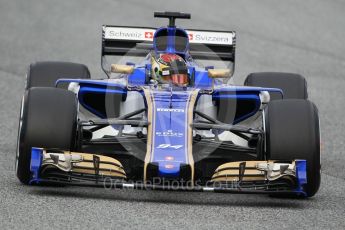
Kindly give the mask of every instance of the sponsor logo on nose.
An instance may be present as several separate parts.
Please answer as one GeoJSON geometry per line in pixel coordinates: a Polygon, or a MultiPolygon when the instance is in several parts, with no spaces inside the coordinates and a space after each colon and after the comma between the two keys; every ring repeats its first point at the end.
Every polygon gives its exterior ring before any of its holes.
{"type": "Polygon", "coordinates": [[[164,108],[157,108],[157,112],[174,112],[179,113],[183,113],[186,111],[183,109],[176,109],[172,108],[174,109],[164,108]]]}
{"type": "Polygon", "coordinates": [[[161,144],[155,148],[160,149],[168,149],[166,148],[178,149],[184,146],[182,145],[177,145],[165,144],[161,144]]]}
{"type": "Polygon", "coordinates": [[[174,159],[174,157],[172,156],[167,156],[166,155],[165,160],[169,161],[173,161],[174,159]]]}
{"type": "Polygon", "coordinates": [[[173,169],[174,167],[174,165],[170,164],[166,164],[165,167],[167,169],[173,169]]]}

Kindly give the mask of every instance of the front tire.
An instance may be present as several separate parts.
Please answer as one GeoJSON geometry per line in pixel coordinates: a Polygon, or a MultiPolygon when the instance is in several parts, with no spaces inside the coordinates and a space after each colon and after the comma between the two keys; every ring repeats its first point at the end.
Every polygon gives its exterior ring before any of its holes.
{"type": "Polygon", "coordinates": [[[16,163],[16,173],[19,180],[24,184],[29,184],[31,177],[30,167],[31,155],[31,147],[51,148],[55,148],[63,150],[72,150],[76,145],[77,123],[77,101],[74,93],[61,89],[42,87],[35,87],[27,90],[24,95],[23,99],[18,133],[16,163]]]}
{"type": "Polygon", "coordinates": [[[306,192],[308,197],[313,197],[318,190],[320,185],[321,175],[320,171],[321,167],[320,156],[320,136],[318,110],[314,104],[307,100],[290,99],[288,100],[277,100],[269,103],[265,110],[266,145],[266,153],[267,159],[276,160],[286,160],[305,159],[307,162],[307,181],[306,192]]]}

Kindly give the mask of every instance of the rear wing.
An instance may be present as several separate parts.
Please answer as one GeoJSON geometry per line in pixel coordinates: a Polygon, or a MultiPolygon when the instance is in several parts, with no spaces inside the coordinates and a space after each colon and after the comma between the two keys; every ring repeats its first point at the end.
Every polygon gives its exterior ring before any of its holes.
{"type": "MultiPolygon", "coordinates": [[[[105,57],[108,56],[124,56],[123,55],[135,57],[145,57],[153,48],[153,38],[157,28],[137,27],[128,27],[104,25],[102,33],[102,68],[106,71],[107,68],[104,65],[105,57]]],[[[199,30],[184,30],[187,32],[189,40],[189,50],[188,54],[195,60],[219,60],[225,62],[229,62],[234,66],[235,60],[235,55],[236,33],[233,31],[221,31],[199,30]]]]}

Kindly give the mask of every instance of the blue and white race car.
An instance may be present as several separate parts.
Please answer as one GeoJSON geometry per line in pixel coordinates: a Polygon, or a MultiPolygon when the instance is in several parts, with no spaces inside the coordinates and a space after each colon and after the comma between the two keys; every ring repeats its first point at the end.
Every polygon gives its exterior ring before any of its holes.
{"type": "Polygon", "coordinates": [[[23,97],[20,117],[16,161],[16,175],[23,184],[60,184],[117,188],[158,189],[172,189],[237,193],[265,193],[278,196],[288,195],[310,197],[318,191],[320,183],[320,137],[318,111],[315,105],[308,100],[306,80],[298,74],[265,72],[249,74],[242,87],[234,85],[231,77],[234,73],[236,33],[231,31],[189,30],[176,27],[175,19],[190,19],[190,14],[175,12],[156,12],[155,17],[169,18],[169,25],[158,29],[104,25],[102,33],[102,67],[107,77],[102,80],[93,80],[87,67],[81,64],[62,62],[38,62],[30,65],[27,76],[25,93],[23,97]]]}

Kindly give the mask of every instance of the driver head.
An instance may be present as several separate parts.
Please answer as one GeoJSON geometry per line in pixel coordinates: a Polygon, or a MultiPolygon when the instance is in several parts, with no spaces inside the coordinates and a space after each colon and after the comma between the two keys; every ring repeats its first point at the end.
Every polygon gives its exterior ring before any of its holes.
{"type": "Polygon", "coordinates": [[[159,54],[153,54],[151,58],[152,74],[152,78],[156,80],[157,82],[165,84],[166,83],[171,83],[176,86],[184,87],[189,84],[188,71],[187,65],[184,59],[180,56],[176,54],[164,53],[159,54]]]}

